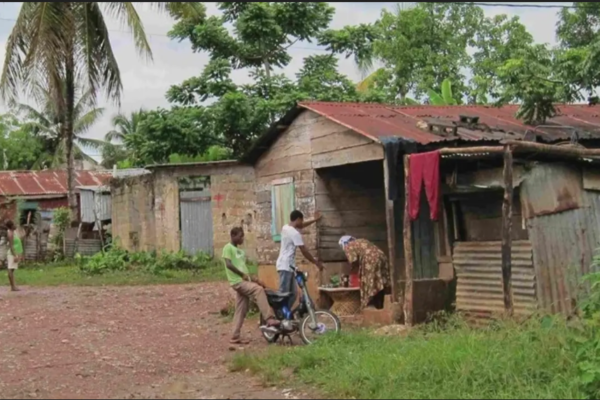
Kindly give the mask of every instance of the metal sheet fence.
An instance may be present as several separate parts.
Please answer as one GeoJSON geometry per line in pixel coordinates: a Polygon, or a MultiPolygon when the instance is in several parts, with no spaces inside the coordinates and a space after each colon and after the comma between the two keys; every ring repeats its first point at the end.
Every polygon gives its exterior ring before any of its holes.
{"type": "MultiPolygon", "coordinates": [[[[453,262],[456,269],[457,281],[456,306],[457,310],[484,317],[504,312],[503,291],[501,265],[501,242],[496,241],[492,242],[456,242],[454,249],[453,262]]],[[[537,306],[536,291],[536,279],[532,256],[532,244],[528,241],[514,241],[512,245],[512,285],[514,308],[515,314],[527,315],[535,311],[537,306]]]]}

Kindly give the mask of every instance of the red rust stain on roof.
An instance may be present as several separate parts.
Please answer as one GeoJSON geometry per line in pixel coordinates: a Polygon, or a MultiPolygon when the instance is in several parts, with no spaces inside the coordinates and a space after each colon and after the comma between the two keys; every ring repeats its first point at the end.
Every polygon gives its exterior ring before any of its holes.
{"type": "MultiPolygon", "coordinates": [[[[45,195],[67,195],[67,175],[66,171],[60,170],[46,170],[44,171],[0,171],[0,196],[22,196],[45,195]]],[[[94,186],[106,184],[112,176],[110,172],[100,171],[75,171],[75,186],[94,186]]]]}

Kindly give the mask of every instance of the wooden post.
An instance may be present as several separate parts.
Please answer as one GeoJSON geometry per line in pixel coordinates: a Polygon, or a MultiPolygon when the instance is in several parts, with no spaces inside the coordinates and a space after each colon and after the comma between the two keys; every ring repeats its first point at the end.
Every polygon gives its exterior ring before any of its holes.
{"type": "Polygon", "coordinates": [[[502,212],[502,268],[503,288],[504,302],[505,310],[509,316],[513,314],[513,304],[511,284],[512,242],[512,213],[513,191],[513,164],[512,149],[510,145],[504,147],[504,167],[503,171],[504,183],[504,194],[502,212]]]}
{"type": "Polygon", "coordinates": [[[403,235],[405,262],[405,275],[404,308],[405,326],[412,326],[413,322],[413,272],[414,266],[412,244],[412,227],[409,212],[409,174],[410,170],[409,165],[409,155],[404,155],[404,192],[404,206],[403,229],[403,235]]]}
{"type": "Polygon", "coordinates": [[[383,162],[384,172],[384,178],[386,213],[386,220],[389,263],[392,295],[392,301],[397,302],[399,298],[398,291],[398,284],[399,278],[396,266],[396,238],[395,225],[394,204],[394,200],[389,200],[389,169],[386,157],[383,162]]]}

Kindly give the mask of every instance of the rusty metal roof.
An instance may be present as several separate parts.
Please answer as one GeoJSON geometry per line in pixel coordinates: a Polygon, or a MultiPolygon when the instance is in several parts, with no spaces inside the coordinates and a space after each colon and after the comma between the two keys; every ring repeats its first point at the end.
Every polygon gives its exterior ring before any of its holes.
{"type": "MultiPolygon", "coordinates": [[[[64,170],[46,171],[0,171],[0,196],[25,196],[48,195],[67,195],[67,172],[64,170]]],[[[75,171],[75,186],[95,186],[105,184],[111,177],[110,171],[75,171]]]]}
{"type": "Polygon", "coordinates": [[[365,103],[300,102],[298,106],[312,111],[375,140],[385,137],[398,137],[424,144],[445,140],[488,141],[498,141],[505,138],[522,140],[527,132],[535,133],[539,140],[548,143],[570,139],[572,133],[576,131],[580,139],[600,139],[600,106],[576,105],[557,105],[557,115],[542,126],[534,127],[526,125],[515,117],[519,106],[515,105],[500,107],[468,105],[452,106],[396,106],[383,104],[365,103]],[[487,125],[489,130],[457,128],[457,138],[449,138],[419,127],[418,123],[433,121],[451,124],[459,120],[460,115],[479,116],[479,123],[487,125]]]}
{"type": "Polygon", "coordinates": [[[376,141],[386,138],[397,138],[423,145],[446,141],[464,141],[499,142],[504,139],[521,140],[533,140],[548,143],[553,143],[572,139],[575,132],[578,139],[600,139],[600,106],[576,105],[557,105],[557,115],[547,121],[546,125],[534,127],[526,125],[515,117],[519,107],[515,105],[500,107],[470,105],[448,106],[400,106],[372,103],[300,102],[286,113],[280,120],[272,125],[253,145],[240,161],[253,163],[272,145],[280,134],[305,110],[310,110],[376,141]],[[456,130],[456,136],[452,137],[425,128],[433,122],[448,125],[454,125],[462,115],[479,117],[479,124],[476,129],[459,126],[456,130]]]}

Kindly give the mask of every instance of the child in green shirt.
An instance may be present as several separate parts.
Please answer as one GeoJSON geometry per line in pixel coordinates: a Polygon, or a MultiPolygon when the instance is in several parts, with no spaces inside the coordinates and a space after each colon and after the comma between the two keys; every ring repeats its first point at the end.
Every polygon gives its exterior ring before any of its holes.
{"type": "Polygon", "coordinates": [[[6,221],[5,226],[7,230],[8,242],[8,252],[7,256],[8,274],[10,286],[12,291],[19,291],[15,283],[14,272],[18,267],[20,261],[21,261],[23,253],[23,248],[22,243],[20,238],[16,232],[16,227],[13,221],[9,220],[10,221],[6,221]]]}

